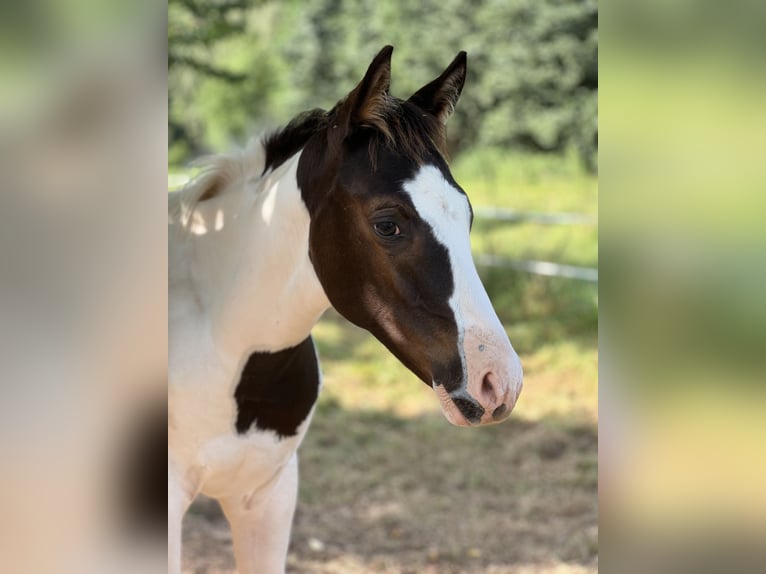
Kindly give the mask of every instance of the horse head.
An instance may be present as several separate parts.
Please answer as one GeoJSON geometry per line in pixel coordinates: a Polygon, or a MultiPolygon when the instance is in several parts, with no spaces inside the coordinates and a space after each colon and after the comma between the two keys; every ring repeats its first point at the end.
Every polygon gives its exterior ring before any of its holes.
{"type": "Polygon", "coordinates": [[[319,280],[335,310],[352,322],[372,333],[409,369],[435,390],[447,420],[459,426],[479,425],[503,420],[510,414],[522,388],[522,368],[518,358],[480,280],[471,255],[469,235],[474,215],[468,197],[453,177],[447,164],[445,125],[453,111],[462,90],[466,74],[466,53],[461,51],[441,75],[404,101],[389,95],[392,47],[388,46],[375,57],[361,82],[326,115],[324,125],[308,140],[298,164],[297,181],[310,215],[309,254],[319,280]]]}

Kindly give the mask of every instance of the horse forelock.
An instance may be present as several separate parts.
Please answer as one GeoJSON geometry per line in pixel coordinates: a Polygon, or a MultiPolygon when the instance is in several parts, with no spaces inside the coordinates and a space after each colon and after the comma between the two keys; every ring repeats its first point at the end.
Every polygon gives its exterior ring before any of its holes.
{"type": "MultiPolygon", "coordinates": [[[[350,134],[358,133],[360,129],[369,131],[368,149],[371,163],[374,169],[378,150],[382,145],[393,152],[413,159],[418,165],[422,165],[435,152],[447,160],[446,140],[444,128],[437,118],[409,102],[386,95],[375,100],[375,105],[369,104],[375,112],[364,114],[369,119],[355,127],[350,134]]],[[[346,100],[342,100],[328,112],[317,108],[298,115],[284,127],[269,134],[263,140],[266,158],[263,168],[264,172],[277,167],[304,148],[310,138],[337,126],[339,112],[346,100]]],[[[340,147],[328,146],[320,146],[321,152],[340,150],[340,147]]],[[[328,139],[332,139],[332,134],[328,134],[328,139]]]]}
{"type": "Polygon", "coordinates": [[[392,152],[410,159],[418,165],[423,165],[436,153],[446,161],[448,160],[444,127],[434,116],[422,110],[413,103],[388,96],[383,101],[383,105],[378,105],[372,122],[360,124],[362,128],[372,128],[374,132],[368,142],[369,156],[373,169],[375,169],[378,149],[382,146],[392,152]]]}

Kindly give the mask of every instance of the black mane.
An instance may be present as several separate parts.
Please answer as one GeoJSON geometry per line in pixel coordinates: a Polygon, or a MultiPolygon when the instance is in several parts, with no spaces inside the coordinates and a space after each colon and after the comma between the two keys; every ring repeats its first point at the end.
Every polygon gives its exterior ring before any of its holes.
{"type": "Polygon", "coordinates": [[[264,137],[262,142],[265,150],[265,160],[264,173],[281,165],[304,147],[309,138],[327,125],[329,113],[318,108],[300,114],[294,118],[285,126],[270,133],[264,137]]]}

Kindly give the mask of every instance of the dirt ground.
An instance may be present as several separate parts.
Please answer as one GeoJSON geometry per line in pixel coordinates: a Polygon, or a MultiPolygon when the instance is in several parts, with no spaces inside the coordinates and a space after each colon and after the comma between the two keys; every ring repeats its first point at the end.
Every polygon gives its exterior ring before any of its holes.
{"type": "MultiPolygon", "coordinates": [[[[451,427],[438,413],[404,418],[377,411],[351,411],[329,401],[321,404],[301,451],[301,484],[288,564],[289,574],[421,573],[426,574],[480,573],[489,574],[548,572],[561,574],[596,572],[598,564],[597,487],[597,429],[595,423],[574,423],[550,418],[528,423],[518,418],[490,428],[466,429],[451,427]]],[[[184,572],[199,574],[235,573],[229,529],[214,500],[197,500],[187,515],[184,528],[184,572]]]]}

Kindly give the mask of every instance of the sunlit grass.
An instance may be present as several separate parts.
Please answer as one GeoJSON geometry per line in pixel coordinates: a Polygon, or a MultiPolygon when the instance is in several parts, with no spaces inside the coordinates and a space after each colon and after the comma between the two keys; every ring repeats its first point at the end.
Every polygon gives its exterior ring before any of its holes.
{"type": "Polygon", "coordinates": [[[492,149],[481,149],[462,154],[452,162],[451,169],[456,180],[463,188],[475,207],[488,206],[524,211],[569,212],[596,215],[598,208],[597,198],[598,188],[596,175],[585,173],[574,154],[569,154],[563,157],[549,154],[533,154],[510,150],[492,149]]]}
{"type": "MultiPolygon", "coordinates": [[[[439,412],[439,406],[432,391],[395,359],[387,349],[369,334],[349,324],[332,311],[315,328],[313,333],[318,346],[324,374],[325,385],[322,394],[322,403],[341,405],[345,409],[388,412],[405,417],[439,412]]],[[[518,330],[512,325],[507,327],[508,334],[520,353],[525,372],[525,387],[514,415],[533,421],[551,418],[596,422],[598,409],[597,371],[598,365],[596,332],[590,327],[586,333],[569,338],[566,332],[553,330],[550,336],[546,335],[546,326],[537,326],[534,321],[522,323],[518,330]],[[547,342],[530,349],[526,348],[527,341],[548,338],[547,342]]]]}
{"type": "Polygon", "coordinates": [[[491,254],[515,259],[542,260],[565,264],[596,267],[598,262],[598,231],[595,226],[579,225],[545,225],[530,223],[514,223],[500,222],[476,219],[472,233],[472,248],[475,253],[491,254]]]}
{"type": "MultiPolygon", "coordinates": [[[[498,150],[481,150],[458,157],[452,167],[456,179],[465,190],[475,208],[492,207],[518,211],[549,212],[569,212],[595,217],[597,213],[598,186],[596,177],[583,171],[575,155],[563,157],[498,150]]],[[[598,256],[597,226],[593,225],[546,225],[534,223],[512,223],[476,218],[472,235],[473,252],[497,255],[511,258],[541,260],[592,267],[597,266],[598,256]]]]}

